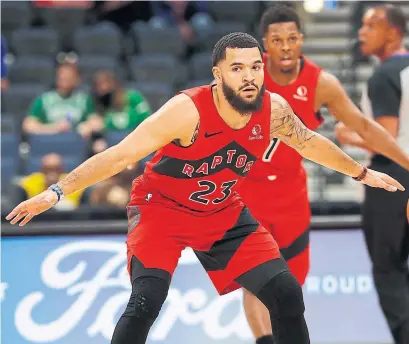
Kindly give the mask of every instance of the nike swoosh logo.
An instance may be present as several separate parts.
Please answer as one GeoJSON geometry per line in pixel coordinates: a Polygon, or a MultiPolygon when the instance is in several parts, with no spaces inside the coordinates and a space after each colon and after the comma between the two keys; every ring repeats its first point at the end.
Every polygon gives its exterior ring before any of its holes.
{"type": "Polygon", "coordinates": [[[206,132],[204,136],[206,138],[208,138],[222,133],[222,131],[219,132],[211,133],[206,132]]]}

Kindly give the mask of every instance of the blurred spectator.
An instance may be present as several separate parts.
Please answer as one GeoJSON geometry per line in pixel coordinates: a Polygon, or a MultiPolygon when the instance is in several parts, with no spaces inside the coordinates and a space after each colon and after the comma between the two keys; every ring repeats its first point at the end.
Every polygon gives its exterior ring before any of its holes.
{"type": "Polygon", "coordinates": [[[5,57],[7,53],[7,44],[5,39],[2,34],[1,37],[1,89],[2,91],[6,89],[7,89],[8,85],[7,74],[7,69],[5,61],[5,57]]]}
{"type": "Polygon", "coordinates": [[[100,71],[95,74],[93,89],[94,102],[96,105],[96,112],[103,123],[103,125],[93,119],[90,122],[91,129],[93,132],[92,138],[89,144],[88,153],[88,157],[92,156],[101,152],[108,148],[108,144],[105,140],[103,130],[110,131],[125,131],[129,132],[134,130],[137,126],[151,114],[151,110],[149,105],[141,93],[135,90],[123,88],[112,72],[108,71],[100,71]]]}
{"type": "Polygon", "coordinates": [[[153,12],[154,16],[151,20],[152,25],[155,27],[177,26],[183,38],[187,45],[191,46],[194,44],[196,35],[193,22],[197,22],[200,26],[204,21],[213,22],[208,12],[207,2],[203,1],[177,1],[171,0],[169,1],[156,1],[152,2],[153,12]]]}
{"type": "Polygon", "coordinates": [[[90,204],[93,206],[105,206],[112,207],[121,208],[125,207],[128,203],[130,199],[130,194],[129,190],[131,189],[133,180],[140,172],[138,169],[138,164],[133,164],[135,165],[130,165],[123,171],[115,176],[112,177],[95,185],[92,192],[90,196],[90,204]]]}
{"type": "Polygon", "coordinates": [[[151,6],[149,1],[122,1],[117,0],[115,1],[97,1],[93,2],[94,12],[96,12],[96,16],[99,21],[109,21],[114,23],[124,31],[127,32],[130,28],[132,23],[139,20],[142,21],[148,21],[152,16],[152,11],[151,6]]]}
{"type": "MultiPolygon", "coordinates": [[[[42,163],[40,171],[31,174],[21,179],[18,184],[18,190],[16,195],[20,202],[39,194],[47,189],[51,185],[56,183],[61,179],[65,177],[63,166],[63,161],[61,156],[54,153],[43,156],[41,163],[42,163]]],[[[62,210],[70,210],[78,207],[84,194],[84,190],[77,192],[69,195],[56,205],[56,208],[62,210]]]]}
{"type": "Polygon", "coordinates": [[[80,76],[76,65],[72,64],[64,63],[57,68],[56,83],[56,89],[46,92],[35,99],[30,107],[29,112],[23,123],[23,129],[26,133],[35,134],[53,134],[75,130],[85,138],[90,136],[92,132],[92,128],[96,128],[98,125],[102,126],[101,120],[94,113],[94,106],[91,97],[84,92],[76,89],[80,82],[80,76]]]}
{"type": "Polygon", "coordinates": [[[152,113],[149,105],[141,93],[135,90],[123,88],[112,72],[108,71],[99,71],[95,76],[93,85],[96,108],[96,112],[103,117],[104,125],[105,130],[115,130],[132,131],[144,120],[152,113]]]}

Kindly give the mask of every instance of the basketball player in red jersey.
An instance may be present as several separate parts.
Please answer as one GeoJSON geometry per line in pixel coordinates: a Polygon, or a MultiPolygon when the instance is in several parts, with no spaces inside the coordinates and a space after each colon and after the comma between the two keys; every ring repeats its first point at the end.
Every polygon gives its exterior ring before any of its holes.
{"type": "MultiPolygon", "coordinates": [[[[325,105],[335,117],[349,127],[357,131],[376,151],[380,151],[409,170],[409,159],[387,132],[375,122],[364,116],[349,98],[338,80],[301,55],[302,37],[300,30],[300,20],[295,10],[289,6],[278,4],[268,8],[263,15],[260,23],[264,46],[267,52],[264,56],[265,86],[267,91],[277,93],[286,99],[296,114],[308,129],[315,130],[323,121],[318,110],[325,105]]],[[[308,230],[311,218],[305,170],[302,166],[302,154],[281,143],[278,138],[273,138],[262,159],[257,162],[240,188],[239,193],[251,213],[274,237],[291,271],[300,283],[303,284],[309,270],[309,239],[308,230]]],[[[244,305],[248,321],[258,344],[270,344],[274,342],[271,330],[269,314],[261,302],[251,293],[244,291],[244,305]]]]}
{"type": "Polygon", "coordinates": [[[253,37],[244,33],[232,33],[222,38],[215,46],[213,53],[213,74],[217,84],[187,90],[174,97],[119,144],[87,160],[60,182],[41,194],[18,205],[7,217],[13,225],[21,220],[23,226],[36,215],[50,208],[61,198],[111,176],[155,151],[156,155],[147,166],[143,175],[134,181],[128,212],[129,223],[127,242],[128,266],[133,290],[127,307],[115,329],[111,344],[145,344],[148,333],[166,298],[171,278],[182,250],[191,246],[220,294],[227,293],[242,286],[257,296],[270,312],[277,341],[281,344],[309,344],[310,340],[304,317],[304,306],[301,287],[286,265],[272,236],[254,220],[235,191],[251,169],[256,159],[261,157],[271,138],[278,138],[292,147],[305,157],[357,179],[368,185],[394,191],[403,187],[391,177],[360,166],[331,142],[305,127],[282,97],[264,91],[264,74],[261,47],[253,37]]]}

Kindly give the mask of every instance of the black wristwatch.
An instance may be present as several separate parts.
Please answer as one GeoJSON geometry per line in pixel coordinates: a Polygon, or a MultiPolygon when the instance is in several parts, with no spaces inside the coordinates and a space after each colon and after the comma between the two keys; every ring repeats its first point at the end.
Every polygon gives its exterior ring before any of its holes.
{"type": "Polygon", "coordinates": [[[53,184],[47,189],[56,193],[58,198],[57,203],[64,198],[64,193],[60,186],[56,185],[58,184],[53,184]]]}

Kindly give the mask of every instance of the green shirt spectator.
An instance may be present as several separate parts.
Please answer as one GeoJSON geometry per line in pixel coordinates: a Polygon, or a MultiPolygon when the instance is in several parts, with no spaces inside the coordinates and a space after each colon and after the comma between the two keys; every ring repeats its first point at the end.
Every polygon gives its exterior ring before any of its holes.
{"type": "Polygon", "coordinates": [[[89,138],[93,131],[99,130],[103,125],[102,121],[99,116],[96,116],[92,98],[84,92],[75,90],[80,83],[80,76],[76,64],[64,63],[57,68],[56,75],[56,89],[44,93],[34,100],[23,123],[23,131],[29,134],[54,134],[72,131],[76,131],[85,138],[89,138]]]}
{"type": "Polygon", "coordinates": [[[139,91],[128,89],[121,87],[118,81],[112,72],[108,71],[100,71],[96,73],[94,80],[94,92],[96,108],[96,112],[103,118],[105,130],[117,130],[132,131],[144,120],[152,113],[149,105],[143,96],[139,91]]]}
{"type": "Polygon", "coordinates": [[[131,131],[139,125],[145,119],[150,116],[151,112],[150,106],[140,92],[132,90],[126,89],[123,92],[123,107],[120,111],[113,108],[107,108],[103,114],[104,118],[105,130],[120,130],[131,131]]]}
{"type": "Polygon", "coordinates": [[[62,96],[56,91],[50,91],[41,95],[34,100],[29,111],[29,116],[36,118],[41,124],[50,124],[65,120],[76,127],[78,123],[86,121],[90,115],[94,113],[95,111],[93,103],[89,95],[82,91],[74,92],[68,96],[62,96]]]}

